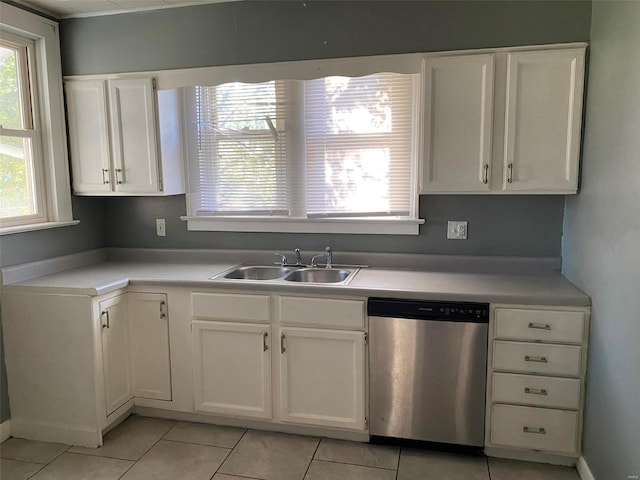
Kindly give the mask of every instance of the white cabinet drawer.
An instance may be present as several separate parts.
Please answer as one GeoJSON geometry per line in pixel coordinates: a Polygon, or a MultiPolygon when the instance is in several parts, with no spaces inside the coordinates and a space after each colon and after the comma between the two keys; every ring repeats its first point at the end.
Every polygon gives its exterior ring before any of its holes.
{"type": "Polygon", "coordinates": [[[356,330],[364,328],[364,301],[303,297],[290,297],[282,296],[280,300],[280,309],[281,323],[287,325],[299,325],[356,330]]]}
{"type": "Polygon", "coordinates": [[[538,310],[532,309],[496,308],[495,313],[495,338],[548,341],[553,342],[582,343],[584,336],[584,319],[585,315],[583,311],[538,310]]]}
{"type": "Polygon", "coordinates": [[[580,377],[581,368],[581,346],[554,345],[531,343],[500,341],[494,341],[493,346],[493,370],[504,370],[518,372],[560,375],[580,377]]]}
{"type": "Polygon", "coordinates": [[[270,297],[265,295],[226,294],[195,292],[192,295],[192,316],[195,318],[240,321],[265,322],[269,322],[270,316],[270,297]]]}
{"type": "Polygon", "coordinates": [[[492,410],[491,433],[491,443],[497,445],[526,448],[565,454],[577,454],[577,433],[578,413],[574,411],[557,410],[551,409],[505,405],[493,405],[492,410]]]}
{"type": "Polygon", "coordinates": [[[526,404],[539,406],[572,409],[579,409],[581,380],[577,379],[501,373],[494,373],[492,378],[493,382],[492,389],[492,401],[496,403],[507,403],[526,404]]]}

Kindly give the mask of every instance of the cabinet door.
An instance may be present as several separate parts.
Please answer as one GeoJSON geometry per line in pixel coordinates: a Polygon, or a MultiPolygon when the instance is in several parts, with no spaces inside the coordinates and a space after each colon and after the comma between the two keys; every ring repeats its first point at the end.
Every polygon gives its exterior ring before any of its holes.
{"type": "Polygon", "coordinates": [[[364,375],[364,333],[360,332],[324,330],[300,328],[282,328],[280,338],[280,414],[282,421],[286,422],[364,430],[365,420],[364,394],[365,390],[364,375]]]}
{"type": "Polygon", "coordinates": [[[503,191],[530,191],[568,193],[575,193],[577,189],[584,68],[584,48],[563,50],[510,53],[507,60],[507,78],[503,191]]]}
{"type": "Polygon", "coordinates": [[[166,298],[165,294],[129,293],[129,316],[131,348],[131,361],[133,390],[134,396],[162,400],[171,400],[171,384],[169,334],[169,328],[166,298]]]}
{"type": "Polygon", "coordinates": [[[494,55],[470,55],[465,56],[434,58],[426,59],[424,63],[425,100],[423,149],[424,147],[423,180],[421,193],[434,192],[484,192],[490,189],[490,173],[493,109],[494,69],[494,55]]]}
{"type": "Polygon", "coordinates": [[[194,388],[195,410],[237,416],[264,418],[271,418],[271,377],[270,346],[270,329],[269,325],[241,324],[225,322],[193,321],[192,328],[194,371],[194,388]]]}
{"type": "Polygon", "coordinates": [[[102,350],[106,405],[106,415],[110,414],[132,398],[132,390],[130,358],[129,325],[127,295],[125,294],[100,302],[100,310],[102,333],[102,350]]]}
{"type": "Polygon", "coordinates": [[[115,170],[115,191],[129,193],[154,193],[159,192],[159,181],[156,124],[156,112],[155,91],[152,78],[135,78],[133,79],[111,80],[109,84],[113,154],[115,170]]]}
{"type": "Polygon", "coordinates": [[[105,81],[99,80],[75,80],[65,82],[70,156],[72,171],[74,192],[78,194],[87,193],[102,193],[111,191],[113,182],[111,175],[108,119],[105,81]]]}

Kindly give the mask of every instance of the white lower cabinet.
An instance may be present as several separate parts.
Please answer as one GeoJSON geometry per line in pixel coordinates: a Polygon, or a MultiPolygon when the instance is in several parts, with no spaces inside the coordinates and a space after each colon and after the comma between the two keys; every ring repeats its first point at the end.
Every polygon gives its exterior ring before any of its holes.
{"type": "Polygon", "coordinates": [[[153,293],[128,293],[129,301],[129,315],[131,364],[133,388],[133,395],[137,397],[161,400],[171,400],[172,395],[171,388],[170,354],[169,335],[169,322],[166,295],[153,293]]]}
{"type": "Polygon", "coordinates": [[[193,367],[194,411],[234,417],[266,420],[270,422],[334,428],[362,432],[366,430],[365,393],[365,332],[364,301],[337,298],[284,296],[273,294],[223,293],[225,292],[191,292],[191,319],[193,367]]]}
{"type": "Polygon", "coordinates": [[[123,294],[100,302],[102,353],[106,410],[106,415],[109,415],[132,398],[132,383],[131,374],[129,316],[127,294],[123,294]]]}
{"type": "Polygon", "coordinates": [[[336,427],[363,430],[365,426],[364,396],[365,386],[364,368],[365,364],[365,332],[342,331],[304,328],[280,328],[280,418],[285,422],[336,427]]]}
{"type": "Polygon", "coordinates": [[[192,325],[193,356],[194,366],[194,399],[196,411],[267,419],[271,418],[271,373],[270,348],[270,329],[268,325],[245,324],[230,322],[194,321],[192,325]]]}
{"type": "Polygon", "coordinates": [[[107,417],[133,397],[139,397],[171,401],[170,353],[169,342],[168,317],[166,307],[167,302],[165,294],[125,293],[99,302],[103,367],[106,410],[107,417]]]}
{"type": "Polygon", "coordinates": [[[581,452],[582,418],[589,318],[589,308],[499,305],[493,305],[490,323],[489,354],[487,397],[486,451],[489,455],[512,457],[517,453],[517,458],[554,462],[563,457],[577,458],[581,452]],[[533,455],[548,455],[542,458],[533,455]]]}

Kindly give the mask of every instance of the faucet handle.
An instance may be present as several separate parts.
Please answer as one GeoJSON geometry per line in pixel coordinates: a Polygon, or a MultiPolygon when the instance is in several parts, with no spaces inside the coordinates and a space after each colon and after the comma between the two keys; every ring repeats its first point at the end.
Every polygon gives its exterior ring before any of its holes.
{"type": "Polygon", "coordinates": [[[280,253],[274,253],[274,256],[278,256],[281,257],[280,265],[284,267],[288,262],[286,256],[280,253]]]}
{"type": "Polygon", "coordinates": [[[332,250],[330,246],[326,246],[328,247],[325,247],[326,257],[326,268],[330,269],[331,267],[332,269],[332,250]]]}
{"type": "Polygon", "coordinates": [[[303,265],[301,256],[301,252],[299,248],[295,248],[294,251],[296,258],[296,266],[301,266],[303,265]]]}

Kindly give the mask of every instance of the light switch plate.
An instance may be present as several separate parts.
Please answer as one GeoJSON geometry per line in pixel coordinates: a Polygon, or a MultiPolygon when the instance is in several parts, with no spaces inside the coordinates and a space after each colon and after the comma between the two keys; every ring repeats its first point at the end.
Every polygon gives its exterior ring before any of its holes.
{"type": "Polygon", "coordinates": [[[156,230],[157,236],[166,236],[166,228],[165,219],[156,219],[156,230]]]}
{"type": "Polygon", "coordinates": [[[447,226],[447,239],[467,239],[467,221],[448,221],[447,226]]]}

